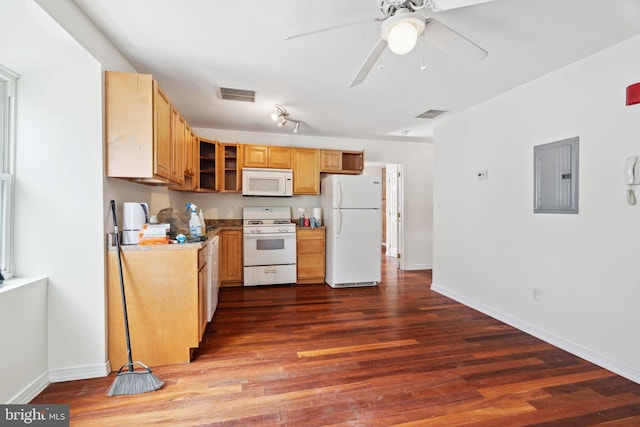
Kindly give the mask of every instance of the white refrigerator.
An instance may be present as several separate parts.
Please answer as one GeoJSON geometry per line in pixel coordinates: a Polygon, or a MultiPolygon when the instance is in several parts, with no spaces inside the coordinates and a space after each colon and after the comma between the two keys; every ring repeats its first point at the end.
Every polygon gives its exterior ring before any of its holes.
{"type": "Polygon", "coordinates": [[[381,177],[353,175],[329,175],[321,180],[321,204],[326,230],[326,270],[325,280],[328,285],[334,288],[378,285],[381,279],[381,225],[382,185],[381,177]]]}

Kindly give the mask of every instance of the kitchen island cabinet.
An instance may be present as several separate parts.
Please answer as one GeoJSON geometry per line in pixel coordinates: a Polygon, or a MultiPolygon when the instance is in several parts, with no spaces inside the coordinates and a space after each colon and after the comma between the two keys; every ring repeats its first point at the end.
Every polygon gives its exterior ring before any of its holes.
{"type": "MultiPolygon", "coordinates": [[[[150,366],[190,362],[192,350],[199,346],[207,321],[206,317],[207,309],[206,292],[207,280],[206,249],[203,244],[169,245],[123,247],[122,256],[123,273],[129,323],[133,361],[139,360],[150,366]]],[[[107,290],[108,312],[108,351],[111,368],[115,371],[127,362],[127,357],[121,299],[117,254],[113,248],[108,254],[108,285],[107,290]]]]}

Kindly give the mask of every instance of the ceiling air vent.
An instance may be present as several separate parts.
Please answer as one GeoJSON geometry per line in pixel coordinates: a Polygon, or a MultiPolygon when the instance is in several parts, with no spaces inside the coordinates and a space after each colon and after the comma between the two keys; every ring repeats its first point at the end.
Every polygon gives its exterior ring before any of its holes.
{"type": "Polygon", "coordinates": [[[224,100],[231,100],[249,102],[255,102],[255,91],[251,90],[235,89],[232,88],[218,87],[220,98],[224,100]]]}
{"type": "Polygon", "coordinates": [[[417,118],[433,119],[443,114],[447,112],[443,110],[436,110],[432,109],[424,112],[416,117],[417,118]]]}

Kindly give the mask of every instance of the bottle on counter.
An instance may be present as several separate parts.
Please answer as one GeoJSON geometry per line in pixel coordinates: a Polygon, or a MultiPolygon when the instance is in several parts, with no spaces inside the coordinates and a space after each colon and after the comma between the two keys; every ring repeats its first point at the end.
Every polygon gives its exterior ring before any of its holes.
{"type": "Polygon", "coordinates": [[[200,221],[201,227],[201,235],[205,235],[206,233],[206,225],[202,209],[200,209],[198,215],[200,221]]]}
{"type": "Polygon", "coordinates": [[[201,222],[197,212],[197,206],[192,203],[186,203],[187,210],[191,209],[191,215],[189,223],[190,236],[194,237],[199,237],[203,235],[201,222]]]}

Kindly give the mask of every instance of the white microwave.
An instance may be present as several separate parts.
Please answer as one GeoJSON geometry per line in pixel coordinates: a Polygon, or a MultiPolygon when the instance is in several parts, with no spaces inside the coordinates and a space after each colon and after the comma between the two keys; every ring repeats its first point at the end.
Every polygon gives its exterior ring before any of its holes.
{"type": "Polygon", "coordinates": [[[242,194],[246,196],[258,196],[281,197],[287,197],[292,196],[293,180],[292,169],[271,169],[249,168],[242,169],[242,194]]]}

